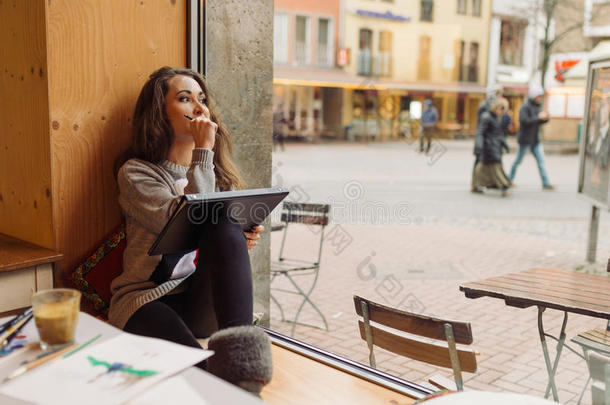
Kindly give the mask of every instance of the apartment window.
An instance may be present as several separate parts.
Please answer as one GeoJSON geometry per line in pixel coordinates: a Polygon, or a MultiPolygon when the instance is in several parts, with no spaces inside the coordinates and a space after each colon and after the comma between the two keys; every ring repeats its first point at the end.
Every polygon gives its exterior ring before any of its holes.
{"type": "Polygon", "coordinates": [[[479,44],[476,42],[471,42],[470,47],[469,64],[467,68],[467,80],[470,82],[478,82],[478,64],[479,44]]]}
{"type": "Polygon", "coordinates": [[[457,56],[456,54],[457,64],[457,81],[466,81],[466,74],[464,73],[468,70],[464,64],[464,59],[466,43],[462,40],[458,40],[456,44],[456,48],[457,56]]]}
{"type": "Polygon", "coordinates": [[[334,52],[332,38],[332,27],[331,20],[327,18],[319,18],[318,21],[317,50],[317,64],[320,66],[331,66],[333,61],[333,56],[334,52]]]}
{"type": "Polygon", "coordinates": [[[274,16],[274,62],[281,63],[288,63],[288,15],[284,14],[276,13],[274,16]]]}
{"type": "Polygon", "coordinates": [[[467,12],[467,0],[457,0],[457,14],[464,14],[464,16],[467,12]]]}
{"type": "Polygon", "coordinates": [[[519,66],[523,66],[523,46],[525,35],[525,30],[527,25],[527,21],[502,20],[501,25],[500,52],[499,59],[501,64],[506,65],[519,66]]]}
{"type": "Polygon", "coordinates": [[[380,34],[379,46],[378,63],[378,69],[379,75],[384,76],[392,76],[392,32],[386,31],[381,31],[380,34]]]}
{"type": "Polygon", "coordinates": [[[360,29],[359,34],[358,66],[357,69],[359,75],[367,75],[367,76],[372,74],[372,31],[368,29],[360,29]]]}
{"type": "Polygon", "coordinates": [[[472,0],[472,15],[475,16],[481,16],[481,0],[472,0]]]}
{"type": "Polygon", "coordinates": [[[306,65],[310,64],[310,18],[306,16],[296,16],[295,23],[295,34],[294,57],[294,63],[300,65],[306,65]]]}
{"type": "Polygon", "coordinates": [[[417,76],[418,80],[430,80],[430,54],[431,40],[429,36],[422,35],[419,39],[419,54],[417,72],[417,76]]]}
{"type": "Polygon", "coordinates": [[[433,20],[433,4],[434,6],[433,0],[420,0],[420,9],[421,7],[420,21],[425,21],[432,22],[433,20]]]}

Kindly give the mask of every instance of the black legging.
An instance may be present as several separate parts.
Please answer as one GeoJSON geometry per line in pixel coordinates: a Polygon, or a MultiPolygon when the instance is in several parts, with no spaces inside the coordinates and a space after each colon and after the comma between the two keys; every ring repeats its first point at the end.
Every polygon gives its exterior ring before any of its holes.
{"type": "Polygon", "coordinates": [[[222,329],[233,326],[251,325],[253,318],[253,295],[251,269],[245,238],[240,226],[221,219],[218,224],[205,223],[200,226],[199,254],[195,273],[183,282],[189,286],[185,292],[165,296],[142,306],[129,318],[124,331],[145,336],[160,338],[193,347],[201,347],[195,338],[206,337],[217,328],[222,329]],[[213,306],[213,314],[205,310],[213,306]]]}

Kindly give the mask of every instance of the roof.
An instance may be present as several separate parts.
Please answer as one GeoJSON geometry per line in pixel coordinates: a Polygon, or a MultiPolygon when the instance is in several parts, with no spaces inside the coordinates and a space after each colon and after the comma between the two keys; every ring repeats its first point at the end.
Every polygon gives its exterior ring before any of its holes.
{"type": "Polygon", "coordinates": [[[380,90],[442,91],[449,92],[480,93],[485,93],[486,86],[475,83],[450,83],[412,82],[389,80],[372,76],[357,76],[343,70],[335,68],[310,68],[288,67],[280,67],[275,66],[273,84],[329,87],[380,90]]]}

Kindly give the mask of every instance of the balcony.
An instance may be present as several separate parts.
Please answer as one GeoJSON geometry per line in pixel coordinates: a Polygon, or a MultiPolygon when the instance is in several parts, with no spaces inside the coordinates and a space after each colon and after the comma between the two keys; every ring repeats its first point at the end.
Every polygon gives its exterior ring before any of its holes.
{"type": "Polygon", "coordinates": [[[330,47],[326,44],[320,44],[319,42],[316,54],[317,65],[321,67],[330,67],[333,65],[332,54],[333,53],[329,53],[330,47]]]}
{"type": "Polygon", "coordinates": [[[307,53],[308,49],[306,42],[297,41],[295,42],[294,51],[294,64],[299,65],[305,65],[309,64],[308,51],[307,53]]]}
{"type": "Polygon", "coordinates": [[[369,50],[359,50],[357,58],[357,74],[364,76],[386,76],[384,77],[392,76],[392,67],[393,59],[388,51],[373,56],[369,50]]]}

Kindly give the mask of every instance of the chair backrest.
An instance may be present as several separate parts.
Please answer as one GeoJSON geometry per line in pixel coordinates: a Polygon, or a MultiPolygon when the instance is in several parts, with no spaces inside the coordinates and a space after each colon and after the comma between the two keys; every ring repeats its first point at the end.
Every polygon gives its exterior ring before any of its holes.
{"type": "Polygon", "coordinates": [[[283,232],[282,241],[279,254],[279,260],[283,261],[287,259],[284,255],[285,244],[289,226],[288,225],[292,223],[297,223],[315,227],[320,226],[319,231],[320,239],[317,257],[313,262],[315,265],[319,265],[321,258],[323,242],[324,242],[324,228],[329,224],[330,204],[308,203],[284,202],[282,207],[281,220],[285,224],[283,232]]]}
{"type": "Polygon", "coordinates": [[[315,225],[324,226],[328,225],[330,206],[329,204],[307,203],[287,202],[283,202],[281,221],[289,223],[301,223],[311,225],[315,225]]]}
{"type": "Polygon", "coordinates": [[[593,383],[591,387],[592,395],[592,405],[610,405],[610,357],[605,356],[596,352],[589,351],[587,355],[588,366],[590,375],[593,380],[593,383]]]}
{"type": "Polygon", "coordinates": [[[355,311],[363,318],[358,321],[361,338],[367,341],[370,353],[369,359],[372,367],[376,367],[373,351],[373,346],[377,346],[394,353],[416,360],[443,367],[452,368],[458,389],[462,389],[461,371],[475,372],[477,368],[475,353],[472,349],[456,347],[455,343],[470,345],[473,341],[472,332],[470,323],[465,322],[441,319],[391,308],[358,296],[354,296],[355,311]],[[381,326],[373,326],[371,322],[381,326]]]}

